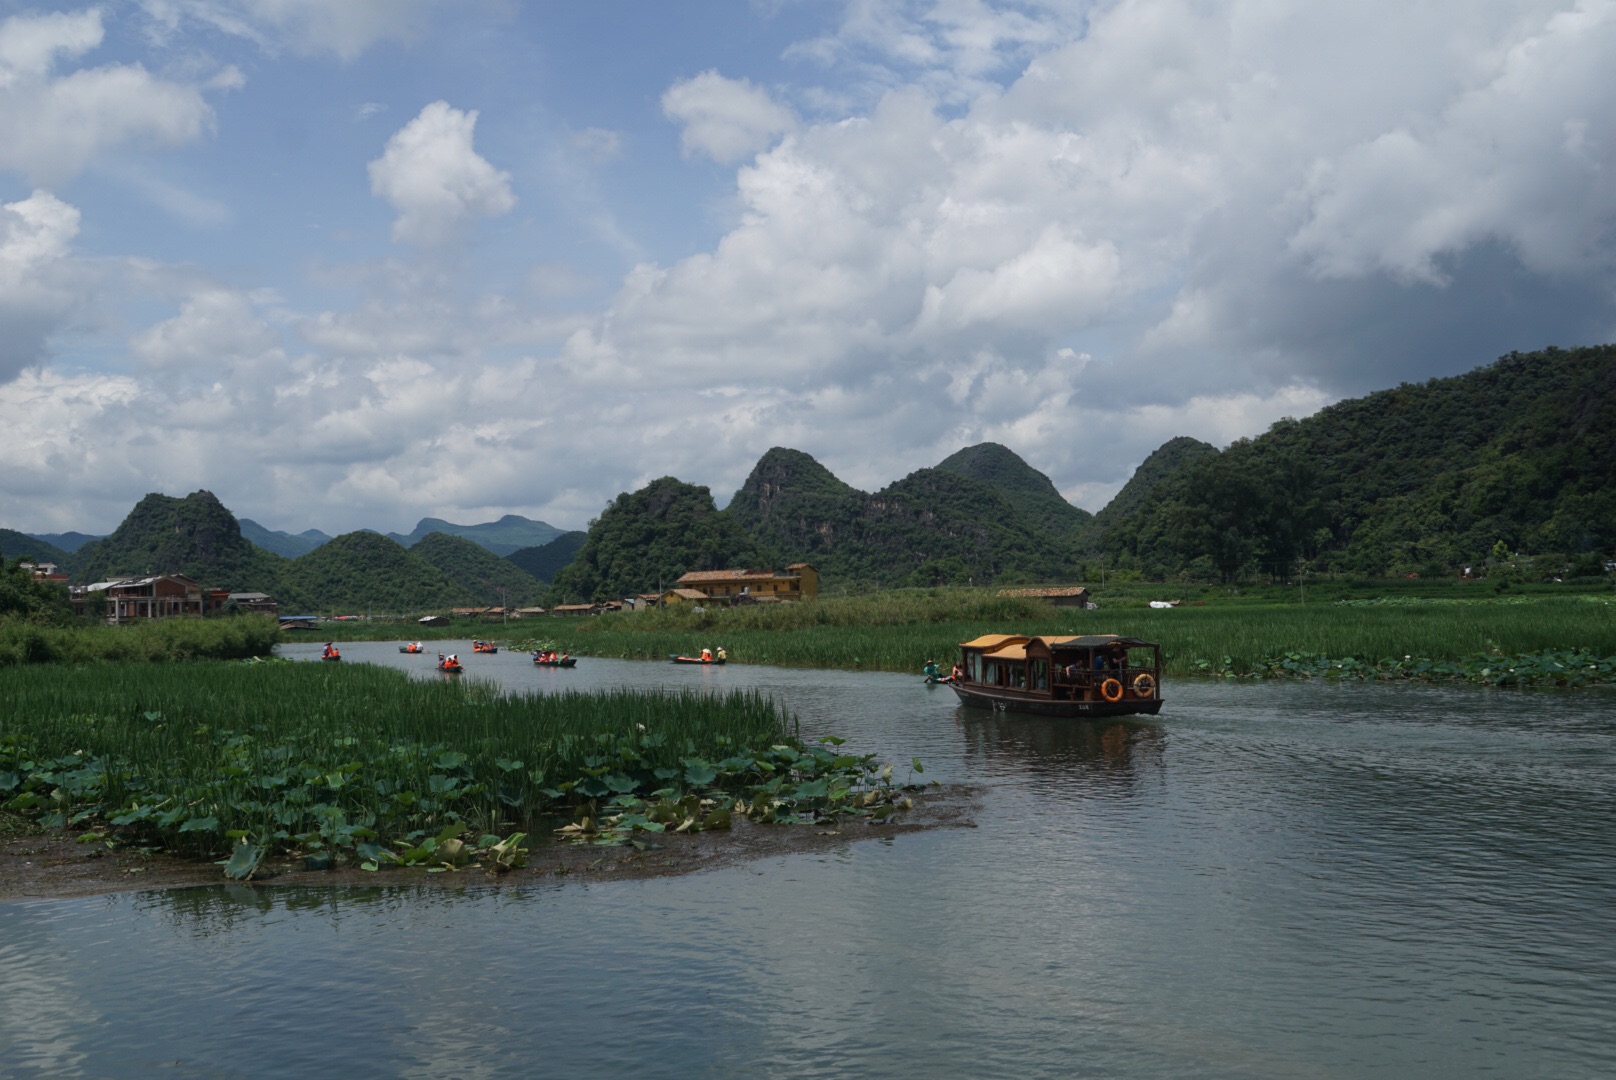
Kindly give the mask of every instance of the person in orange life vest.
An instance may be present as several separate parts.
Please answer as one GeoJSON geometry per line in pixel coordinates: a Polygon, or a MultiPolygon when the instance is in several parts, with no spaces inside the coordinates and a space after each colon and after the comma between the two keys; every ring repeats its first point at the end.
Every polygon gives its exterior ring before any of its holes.
{"type": "Polygon", "coordinates": [[[701,659],[705,662],[711,662],[713,655],[711,649],[704,647],[701,651],[701,659]]]}

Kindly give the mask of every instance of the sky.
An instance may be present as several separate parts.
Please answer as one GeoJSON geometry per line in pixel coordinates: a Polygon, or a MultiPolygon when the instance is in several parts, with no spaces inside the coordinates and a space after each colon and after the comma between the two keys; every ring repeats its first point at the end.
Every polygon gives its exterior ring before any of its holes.
{"type": "Polygon", "coordinates": [[[513,512],[580,529],[617,494],[667,474],[710,487],[721,506],[770,446],[805,450],[850,484],[871,491],[978,441],[1009,445],[1078,505],[1098,510],[1155,446],[1182,434],[1223,445],[1351,395],[1469,370],[1511,351],[1616,341],[1616,0],[885,0],[595,0],[152,0],[55,4],[0,1],[0,525],[30,532],[109,532],[144,493],[210,490],[239,515],[285,531],[409,530],[424,515],[470,524],[513,512]]]}

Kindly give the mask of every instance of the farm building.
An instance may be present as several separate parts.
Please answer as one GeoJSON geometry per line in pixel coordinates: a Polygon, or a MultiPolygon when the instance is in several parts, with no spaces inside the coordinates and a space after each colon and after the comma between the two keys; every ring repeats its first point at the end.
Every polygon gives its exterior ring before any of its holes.
{"type": "Polygon", "coordinates": [[[678,579],[672,592],[695,591],[705,599],[735,602],[756,599],[798,600],[815,599],[819,590],[819,574],[809,563],[793,563],[782,571],[767,569],[735,569],[687,572],[678,579]]]}
{"type": "Polygon", "coordinates": [[[1010,589],[1001,589],[997,595],[1007,597],[1020,597],[1040,599],[1055,607],[1086,608],[1090,606],[1090,592],[1083,586],[1053,586],[1010,589]]]}

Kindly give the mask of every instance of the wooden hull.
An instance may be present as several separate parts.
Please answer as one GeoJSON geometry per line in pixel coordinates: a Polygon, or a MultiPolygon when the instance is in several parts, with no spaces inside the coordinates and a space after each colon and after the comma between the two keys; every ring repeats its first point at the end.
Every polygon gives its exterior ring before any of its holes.
{"type": "Polygon", "coordinates": [[[1150,699],[1124,699],[1115,703],[1104,701],[1058,700],[1036,694],[966,683],[949,684],[965,706],[1035,715],[1074,718],[1092,718],[1159,713],[1163,701],[1159,697],[1150,699]]]}
{"type": "Polygon", "coordinates": [[[458,665],[452,667],[440,666],[436,669],[443,673],[448,674],[458,675],[463,673],[463,668],[458,665]]]}
{"type": "Polygon", "coordinates": [[[500,649],[496,648],[478,649],[473,650],[474,654],[479,655],[489,655],[498,653],[500,649]]]}
{"type": "Polygon", "coordinates": [[[704,660],[697,657],[671,656],[670,658],[671,662],[678,664],[709,665],[722,665],[726,661],[722,659],[704,660]]]}
{"type": "Polygon", "coordinates": [[[577,658],[567,658],[569,659],[549,661],[535,660],[533,662],[535,666],[548,667],[571,668],[576,666],[577,658]]]}
{"type": "Polygon", "coordinates": [[[327,662],[340,662],[343,658],[339,655],[333,655],[331,656],[324,656],[320,659],[327,662]]]}

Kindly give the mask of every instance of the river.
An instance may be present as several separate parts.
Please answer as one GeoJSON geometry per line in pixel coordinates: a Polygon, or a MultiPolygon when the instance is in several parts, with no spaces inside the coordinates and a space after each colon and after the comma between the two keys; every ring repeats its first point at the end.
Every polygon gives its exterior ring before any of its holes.
{"type": "MultiPolygon", "coordinates": [[[[574,672],[534,668],[523,654],[476,657],[460,646],[470,674],[519,688],[683,685],[764,689],[798,713],[805,738],[831,732],[900,763],[921,758],[927,778],[982,786],[978,827],[905,834],[670,879],[508,888],[317,890],[233,886],[0,906],[0,1073],[9,1076],[572,1076],[1605,1077],[1616,1074],[1616,696],[1607,691],[1503,692],[1467,688],[1169,681],[1162,715],[1142,722],[1071,722],[962,711],[949,691],[908,676],[740,666],[705,669],[585,658],[574,672]]],[[[392,644],[350,643],[344,656],[427,672],[429,658],[400,656],[392,644]]]]}

